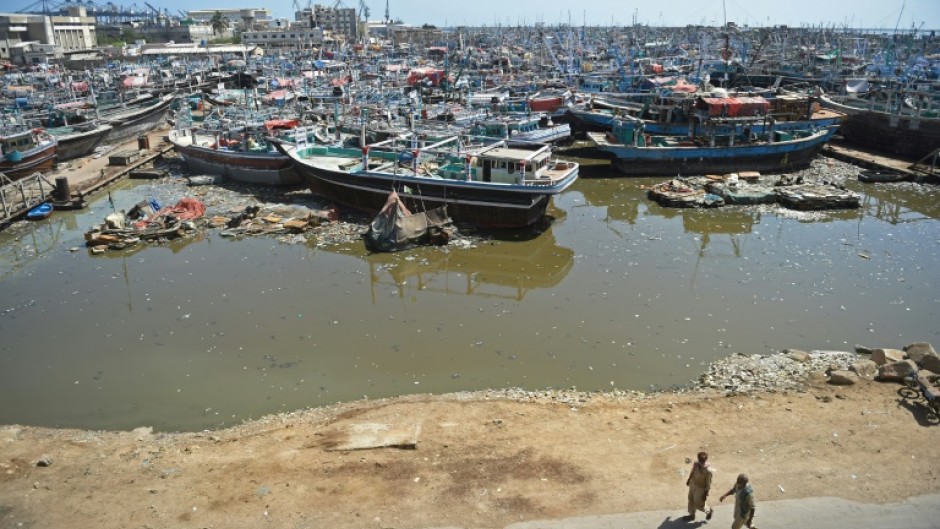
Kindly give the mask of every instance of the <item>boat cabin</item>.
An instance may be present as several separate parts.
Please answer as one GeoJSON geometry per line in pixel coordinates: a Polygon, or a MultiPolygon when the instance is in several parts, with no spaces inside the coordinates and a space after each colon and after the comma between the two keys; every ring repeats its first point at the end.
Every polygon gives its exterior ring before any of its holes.
{"type": "Polygon", "coordinates": [[[474,180],[489,182],[522,185],[524,181],[537,179],[549,164],[551,156],[550,151],[544,148],[536,151],[504,147],[496,148],[482,151],[471,163],[474,180]]]}
{"type": "Polygon", "coordinates": [[[12,161],[18,161],[14,159],[35,147],[37,143],[32,131],[28,129],[6,134],[0,133],[0,153],[12,161]]]}

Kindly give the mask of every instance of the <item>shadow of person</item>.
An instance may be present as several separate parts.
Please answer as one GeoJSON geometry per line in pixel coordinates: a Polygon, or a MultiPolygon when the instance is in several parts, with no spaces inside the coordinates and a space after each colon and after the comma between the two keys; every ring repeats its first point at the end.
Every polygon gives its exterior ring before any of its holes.
{"type": "MultiPolygon", "coordinates": [[[[706,523],[704,518],[698,520],[692,521],[685,519],[685,517],[671,518],[667,517],[658,527],[657,529],[695,529],[700,527],[706,523]]],[[[704,517],[704,513],[701,514],[704,517]]]]}

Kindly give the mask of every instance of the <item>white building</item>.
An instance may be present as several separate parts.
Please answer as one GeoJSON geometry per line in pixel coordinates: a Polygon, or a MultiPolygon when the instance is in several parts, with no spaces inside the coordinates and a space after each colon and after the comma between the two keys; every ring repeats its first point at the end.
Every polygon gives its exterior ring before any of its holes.
{"type": "Polygon", "coordinates": [[[296,25],[291,27],[281,28],[273,28],[243,32],[241,36],[242,44],[259,46],[267,51],[281,49],[302,49],[320,45],[323,40],[323,30],[319,28],[309,28],[296,25]]]}
{"type": "Polygon", "coordinates": [[[187,12],[187,16],[195,22],[205,24],[209,24],[217,12],[227,19],[233,28],[244,30],[250,30],[256,27],[263,27],[268,25],[272,19],[272,14],[270,9],[266,8],[221,8],[219,9],[191,10],[187,12]]]}
{"type": "Polygon", "coordinates": [[[52,54],[58,56],[65,52],[91,49],[97,46],[97,36],[95,26],[95,17],[88,17],[84,7],[71,6],[68,11],[68,16],[53,16],[11,13],[0,13],[0,59],[11,59],[11,48],[22,43],[35,43],[42,46],[33,49],[53,49],[52,54]],[[54,45],[50,48],[44,45],[54,45]]]}

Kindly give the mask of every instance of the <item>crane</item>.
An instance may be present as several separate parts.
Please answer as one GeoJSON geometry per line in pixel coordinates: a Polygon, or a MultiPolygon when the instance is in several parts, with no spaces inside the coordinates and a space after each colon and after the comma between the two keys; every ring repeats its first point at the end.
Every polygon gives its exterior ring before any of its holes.
{"type": "Polygon", "coordinates": [[[364,0],[359,0],[359,14],[361,19],[365,22],[367,22],[370,15],[370,8],[365,4],[364,0]]]}
{"type": "Polygon", "coordinates": [[[145,6],[152,10],[154,14],[154,18],[156,19],[160,17],[161,15],[161,11],[153,6],[148,2],[144,1],[145,6]]]}

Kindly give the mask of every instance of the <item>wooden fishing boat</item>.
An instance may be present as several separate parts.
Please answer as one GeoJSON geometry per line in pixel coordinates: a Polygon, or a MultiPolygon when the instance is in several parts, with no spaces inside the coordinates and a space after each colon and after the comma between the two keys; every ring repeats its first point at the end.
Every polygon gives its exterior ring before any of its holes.
{"type": "Polygon", "coordinates": [[[112,129],[111,125],[90,122],[78,125],[59,127],[47,129],[49,133],[57,139],[57,157],[59,161],[69,160],[89,154],[100,144],[112,129]]]}
{"type": "Polygon", "coordinates": [[[57,143],[55,139],[41,129],[31,129],[17,126],[0,131],[0,171],[8,177],[13,180],[35,173],[49,170],[56,161],[56,153],[57,143]]]}
{"type": "Polygon", "coordinates": [[[397,138],[355,149],[323,146],[299,147],[278,144],[278,148],[290,156],[297,171],[313,192],[342,204],[374,215],[385,205],[389,192],[394,190],[411,211],[424,211],[443,206],[454,221],[484,228],[517,228],[532,225],[543,217],[551,197],[562,192],[577,180],[579,164],[553,159],[550,145],[535,144],[527,148],[510,148],[505,141],[469,150],[460,149],[461,138],[454,136],[420,149],[409,147],[409,139],[397,138]]]}
{"type": "Polygon", "coordinates": [[[110,144],[118,144],[134,137],[140,133],[151,130],[164,121],[176,94],[168,94],[163,96],[150,99],[135,105],[118,109],[102,115],[102,123],[113,126],[105,137],[104,142],[110,144]]]}
{"type": "Polygon", "coordinates": [[[548,115],[535,113],[531,115],[504,115],[494,116],[477,122],[470,128],[470,133],[477,136],[489,138],[546,143],[552,143],[570,139],[571,135],[571,129],[569,124],[555,124],[548,115]]]}
{"type": "Polygon", "coordinates": [[[213,133],[205,131],[182,129],[172,129],[167,136],[192,173],[217,175],[235,182],[261,185],[284,186],[300,184],[301,181],[295,170],[290,157],[279,152],[269,143],[264,135],[235,133],[213,133]]]}
{"type": "Polygon", "coordinates": [[[713,136],[709,141],[697,141],[657,136],[647,138],[638,131],[634,123],[618,122],[611,134],[588,133],[588,137],[599,151],[609,154],[612,158],[612,164],[622,173],[629,176],[684,176],[758,171],[764,173],[788,172],[807,166],[835,132],[836,126],[814,131],[775,132],[764,140],[755,141],[751,138],[740,138],[736,136],[720,137],[713,136]]]}
{"type": "Polygon", "coordinates": [[[940,113],[938,108],[908,109],[897,103],[877,107],[865,100],[844,98],[838,101],[835,97],[821,96],[822,105],[847,114],[839,132],[850,143],[910,160],[918,160],[928,155],[940,145],[940,113]]]}

